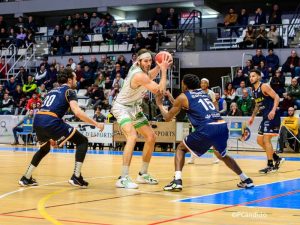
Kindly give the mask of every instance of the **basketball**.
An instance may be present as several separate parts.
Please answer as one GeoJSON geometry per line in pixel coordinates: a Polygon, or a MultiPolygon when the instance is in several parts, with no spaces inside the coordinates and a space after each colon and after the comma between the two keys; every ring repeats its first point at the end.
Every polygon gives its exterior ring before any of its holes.
{"type": "Polygon", "coordinates": [[[169,52],[165,51],[160,51],[162,52],[157,53],[155,57],[155,61],[158,63],[162,63],[164,55],[166,54],[170,56],[168,57],[172,58],[170,59],[173,60],[172,56],[169,52]]]}

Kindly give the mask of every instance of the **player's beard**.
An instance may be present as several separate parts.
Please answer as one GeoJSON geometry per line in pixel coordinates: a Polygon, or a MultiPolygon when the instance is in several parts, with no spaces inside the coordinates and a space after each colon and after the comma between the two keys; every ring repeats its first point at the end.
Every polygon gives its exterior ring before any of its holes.
{"type": "Polygon", "coordinates": [[[141,66],[142,71],[148,74],[148,73],[150,70],[150,66],[145,66],[141,65],[140,68],[141,66]]]}

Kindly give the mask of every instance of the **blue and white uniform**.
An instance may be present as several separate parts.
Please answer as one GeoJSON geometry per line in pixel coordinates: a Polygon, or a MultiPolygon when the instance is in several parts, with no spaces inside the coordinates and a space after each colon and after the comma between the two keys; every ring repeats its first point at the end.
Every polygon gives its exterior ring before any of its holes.
{"type": "Polygon", "coordinates": [[[207,94],[200,89],[196,89],[194,90],[187,91],[183,94],[185,94],[188,100],[189,105],[189,109],[187,111],[188,118],[195,129],[195,131],[188,135],[183,141],[183,142],[189,150],[198,156],[203,155],[212,145],[223,157],[226,155],[226,151],[228,136],[228,129],[227,124],[222,118],[207,94]]]}

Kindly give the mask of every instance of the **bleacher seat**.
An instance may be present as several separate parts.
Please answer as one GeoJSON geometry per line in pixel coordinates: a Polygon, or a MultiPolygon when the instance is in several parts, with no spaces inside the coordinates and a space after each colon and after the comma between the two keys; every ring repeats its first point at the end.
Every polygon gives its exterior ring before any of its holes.
{"type": "Polygon", "coordinates": [[[90,53],[90,46],[82,46],[81,49],[81,53],[90,53]]]}
{"type": "Polygon", "coordinates": [[[122,44],[118,46],[118,50],[121,52],[127,51],[128,49],[128,45],[126,44],[122,44]]]}
{"type": "Polygon", "coordinates": [[[72,49],[72,53],[81,53],[81,46],[74,46],[72,49]]]}
{"type": "Polygon", "coordinates": [[[95,42],[102,42],[103,41],[103,37],[102,34],[94,34],[92,37],[92,41],[95,42]]]}
{"type": "Polygon", "coordinates": [[[100,52],[108,52],[109,50],[109,45],[101,45],[100,48],[100,52]]]}
{"type": "Polygon", "coordinates": [[[26,54],[26,48],[19,48],[17,52],[18,53],[16,54],[21,56],[26,54]]]}
{"type": "Polygon", "coordinates": [[[88,116],[92,118],[94,115],[94,110],[92,109],[87,109],[85,112],[88,116]]]}
{"type": "Polygon", "coordinates": [[[119,45],[115,44],[116,45],[111,45],[109,51],[114,52],[120,51],[119,50],[119,45]]]}
{"type": "Polygon", "coordinates": [[[78,103],[79,107],[86,109],[85,108],[87,107],[88,103],[88,98],[78,98],[78,103]]]}
{"type": "Polygon", "coordinates": [[[147,21],[139,21],[137,27],[138,28],[149,28],[149,22],[147,21]]]}
{"type": "Polygon", "coordinates": [[[85,96],[85,95],[87,91],[86,89],[79,89],[77,93],[77,96],[85,96]]]}
{"type": "Polygon", "coordinates": [[[129,44],[128,47],[127,51],[131,51],[131,50],[133,46],[133,44],[129,44]]]}
{"type": "Polygon", "coordinates": [[[94,53],[98,53],[100,50],[100,46],[96,45],[93,45],[92,48],[91,52],[94,53]]]}

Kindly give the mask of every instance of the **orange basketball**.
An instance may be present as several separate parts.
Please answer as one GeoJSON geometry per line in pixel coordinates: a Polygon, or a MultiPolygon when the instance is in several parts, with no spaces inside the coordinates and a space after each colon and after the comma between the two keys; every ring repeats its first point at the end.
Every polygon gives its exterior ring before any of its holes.
{"type": "Polygon", "coordinates": [[[162,63],[164,55],[166,54],[169,55],[169,56],[172,60],[172,57],[170,53],[166,51],[162,51],[158,53],[157,53],[155,57],[155,61],[158,63],[162,63]]]}

